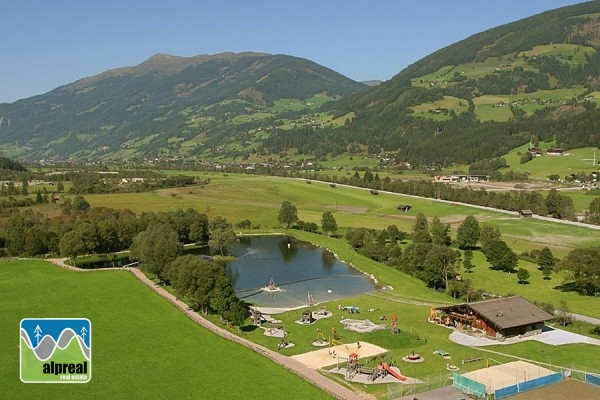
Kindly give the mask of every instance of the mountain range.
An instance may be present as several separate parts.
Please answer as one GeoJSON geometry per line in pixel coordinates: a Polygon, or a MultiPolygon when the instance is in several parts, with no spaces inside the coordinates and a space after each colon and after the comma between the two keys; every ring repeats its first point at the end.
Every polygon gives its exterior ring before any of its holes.
{"type": "Polygon", "coordinates": [[[11,158],[22,160],[116,161],[161,158],[217,160],[238,162],[257,159],[333,158],[341,154],[385,155],[416,165],[471,163],[503,156],[507,151],[535,139],[566,148],[600,145],[600,111],[600,0],[550,11],[485,31],[437,51],[402,70],[388,82],[356,82],[314,62],[292,56],[257,53],[227,53],[189,57],[158,54],[136,66],[115,69],[56,88],[47,93],[0,106],[0,145],[11,158]]]}

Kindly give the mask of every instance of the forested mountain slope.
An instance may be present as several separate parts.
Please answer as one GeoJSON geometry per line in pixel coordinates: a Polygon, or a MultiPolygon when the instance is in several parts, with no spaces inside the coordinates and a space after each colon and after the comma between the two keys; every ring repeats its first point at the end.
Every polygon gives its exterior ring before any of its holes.
{"type": "Polygon", "coordinates": [[[398,150],[398,157],[416,164],[432,164],[467,163],[504,154],[509,149],[526,143],[534,133],[540,140],[556,140],[556,145],[567,148],[600,145],[600,136],[596,128],[600,122],[597,106],[600,100],[600,0],[550,11],[480,33],[435,52],[403,70],[392,79],[365,93],[330,106],[341,115],[354,111],[355,119],[345,128],[346,143],[358,142],[368,146],[371,152],[398,150]]]}
{"type": "Polygon", "coordinates": [[[351,80],[333,71],[308,60],[290,56],[255,53],[225,53],[216,55],[186,58],[159,54],[134,67],[116,69],[60,87],[48,93],[8,104],[0,104],[0,140],[13,157],[31,159],[49,158],[82,160],[104,158],[120,158],[194,155],[203,151],[205,147],[214,147],[224,143],[249,141],[243,135],[261,120],[263,124],[270,124],[269,118],[282,113],[301,115],[303,110],[314,108],[324,101],[332,100],[368,89],[366,85],[351,80]]]}

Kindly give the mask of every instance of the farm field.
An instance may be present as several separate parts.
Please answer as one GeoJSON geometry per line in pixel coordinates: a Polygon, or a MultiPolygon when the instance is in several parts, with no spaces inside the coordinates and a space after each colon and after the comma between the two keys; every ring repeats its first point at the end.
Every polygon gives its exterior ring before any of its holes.
{"type": "Polygon", "coordinates": [[[410,232],[416,215],[420,212],[429,218],[437,215],[443,223],[450,224],[452,236],[456,234],[456,229],[467,215],[474,215],[481,224],[487,223],[497,225],[503,235],[517,253],[547,246],[561,257],[573,248],[593,246],[599,242],[600,231],[596,230],[530,219],[519,219],[515,213],[504,213],[479,209],[453,203],[442,203],[432,200],[388,193],[377,196],[370,195],[368,190],[339,186],[332,188],[326,183],[313,182],[309,186],[304,179],[290,179],[262,176],[208,173],[200,175],[203,179],[210,178],[211,183],[202,187],[198,186],[159,190],[152,193],[136,193],[87,195],[86,199],[93,206],[104,206],[114,208],[128,208],[137,213],[150,210],[161,211],[194,208],[210,217],[223,216],[234,224],[244,219],[250,219],[254,227],[262,231],[282,228],[276,217],[282,202],[286,199],[297,206],[299,219],[320,224],[322,213],[329,210],[333,213],[342,234],[347,227],[368,227],[382,230],[391,224],[396,224],[401,231],[410,232]],[[399,213],[395,207],[400,203],[412,205],[411,213],[399,213]]]}
{"type": "Polygon", "coordinates": [[[3,311],[0,315],[0,345],[4,350],[4,361],[0,369],[0,380],[2,384],[2,398],[38,399],[43,398],[69,399],[92,398],[96,399],[189,398],[232,398],[245,399],[249,397],[279,398],[283,387],[301,398],[313,398],[328,399],[328,395],[264,358],[247,349],[215,335],[194,323],[173,306],[152,292],[126,271],[97,271],[90,273],[81,273],[65,270],[44,261],[24,261],[4,261],[0,263],[0,301],[3,311]],[[66,384],[25,384],[19,380],[19,354],[17,334],[20,321],[23,317],[88,318],[92,323],[92,378],[89,383],[80,385],[66,384]]]}

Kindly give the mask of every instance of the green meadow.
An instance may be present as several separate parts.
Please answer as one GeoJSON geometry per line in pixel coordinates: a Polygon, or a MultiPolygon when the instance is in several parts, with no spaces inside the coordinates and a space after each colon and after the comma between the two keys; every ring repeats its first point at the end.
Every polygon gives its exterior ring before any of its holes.
{"type": "MultiPolygon", "coordinates": [[[[481,224],[497,225],[503,238],[517,254],[548,246],[555,256],[561,258],[574,248],[596,246],[600,241],[600,230],[532,219],[519,219],[515,213],[504,213],[455,204],[388,193],[373,196],[366,190],[341,186],[332,189],[328,184],[312,181],[308,185],[305,180],[262,176],[212,173],[200,176],[211,179],[211,183],[203,186],[161,190],[151,193],[92,195],[85,196],[92,206],[105,206],[115,208],[129,208],[138,214],[144,211],[165,211],[192,207],[212,218],[216,216],[225,216],[233,225],[247,218],[252,222],[252,233],[280,231],[282,227],[276,218],[282,202],[286,199],[297,206],[299,219],[319,225],[324,211],[332,211],[342,236],[349,227],[369,227],[383,230],[393,223],[402,231],[410,232],[417,213],[422,213],[430,219],[437,215],[442,222],[450,225],[451,235],[455,236],[458,227],[468,215],[474,215],[481,224]],[[408,213],[397,212],[397,204],[410,204],[413,210],[408,213]]],[[[328,238],[317,234],[312,240],[329,247],[345,244],[345,240],[328,238]]],[[[522,286],[516,284],[516,277],[512,276],[510,284],[504,293],[518,293],[528,287],[540,289],[539,285],[522,286]]],[[[391,272],[390,277],[381,281],[392,281],[396,273],[386,267],[380,267],[378,274],[391,272]]],[[[353,250],[349,249],[342,258],[352,262],[353,250]]],[[[552,285],[557,286],[562,282],[562,276],[553,277],[552,285]]],[[[477,263],[481,270],[488,269],[482,257],[477,263]]],[[[587,312],[587,306],[581,305],[582,312],[587,312]]],[[[363,265],[366,261],[361,259],[356,265],[363,265]]],[[[291,231],[297,236],[304,232],[291,231]]],[[[519,267],[528,265],[524,260],[519,267]]],[[[490,282],[487,277],[481,283],[490,282]]]]}
{"type": "MultiPolygon", "coordinates": [[[[382,192],[375,197],[367,190],[298,179],[234,174],[188,172],[209,180],[209,184],[144,193],[85,195],[91,206],[132,209],[135,213],[194,208],[210,217],[223,216],[234,224],[245,219],[251,219],[253,228],[242,233],[283,232],[330,249],[342,259],[392,288],[318,306],[334,312],[333,317],[308,326],[296,324],[303,309],[276,315],[282,322],[271,326],[283,326],[289,333],[287,339],[296,346],[279,351],[286,356],[313,350],[319,328],[329,339],[332,326],[342,335],[341,343],[370,342],[388,349],[386,360],[397,362],[404,375],[417,377],[431,387],[448,381],[447,360],[432,353],[439,348],[451,353],[453,363],[460,364],[463,359],[482,357],[482,361],[459,366],[463,372],[484,367],[486,356],[505,362],[517,356],[564,367],[600,371],[600,360],[592,356],[597,349],[588,345],[549,346],[532,341],[495,348],[503,354],[489,354],[486,349],[465,347],[449,341],[449,329],[427,322],[431,306],[455,303],[454,299],[427,288],[423,282],[359,255],[344,239],[306,232],[283,229],[276,218],[282,202],[287,199],[297,206],[299,218],[319,225],[323,211],[331,211],[336,219],[341,236],[350,227],[368,227],[383,229],[393,223],[406,233],[411,231],[417,213],[421,212],[430,219],[435,215],[450,226],[452,236],[467,215],[474,215],[480,223],[496,225],[507,243],[517,254],[548,246],[556,257],[563,257],[573,248],[594,246],[600,243],[600,230],[529,219],[519,219],[516,215],[382,192]],[[386,325],[384,330],[363,334],[342,329],[341,317],[363,319],[386,325]],[[414,351],[425,357],[425,363],[403,364],[402,357],[414,351]],[[362,312],[356,315],[340,314],[337,304],[358,306],[362,312]],[[398,317],[399,335],[392,334],[389,323],[393,315],[398,317]],[[414,208],[408,214],[396,211],[397,204],[409,204],[414,208]]],[[[201,389],[204,398],[262,396],[266,398],[281,397],[281,386],[296,398],[328,398],[324,394],[260,356],[217,337],[195,325],[172,306],[139,283],[130,274],[120,271],[77,273],[61,269],[41,261],[13,261],[0,264],[0,300],[8,312],[0,316],[0,325],[16,327],[0,332],[0,345],[15,349],[12,361],[0,368],[0,379],[10,381],[9,394],[31,389],[31,397],[51,397],[72,398],[92,393],[95,398],[129,397],[142,398],[168,393],[176,398],[194,398],[201,389]],[[21,317],[50,316],[62,317],[88,317],[93,323],[93,379],[87,385],[25,385],[18,380],[17,329],[21,317]],[[143,380],[152,373],[151,385],[143,380]],[[226,382],[242,382],[234,386],[226,382]],[[133,337],[137,347],[131,347],[133,337]]],[[[475,288],[500,295],[521,295],[530,300],[557,304],[564,300],[572,311],[600,318],[597,298],[562,290],[563,276],[554,273],[546,280],[535,264],[520,259],[518,267],[527,269],[531,276],[525,284],[519,284],[516,275],[490,270],[481,252],[475,250],[472,273],[459,269],[463,277],[471,279],[475,288]]],[[[266,336],[249,321],[241,330],[247,338],[275,350],[281,339],[266,336]]],[[[383,399],[388,394],[385,385],[353,386],[383,399]]],[[[345,385],[344,377],[326,369],[325,375],[345,385]]],[[[58,205],[45,205],[44,211],[60,213],[58,205]]],[[[377,360],[362,360],[369,366],[376,366],[377,360]]],[[[589,326],[579,332],[588,334],[589,326]]]]}
{"type": "Polygon", "coordinates": [[[98,271],[90,273],[79,273],[62,269],[44,261],[2,261],[0,265],[0,302],[4,311],[0,314],[0,347],[4,349],[0,375],[3,399],[39,399],[43,398],[66,399],[126,399],[171,398],[177,399],[258,398],[280,398],[284,392],[293,394],[292,398],[326,399],[331,397],[295,375],[247,349],[215,335],[194,323],[172,305],[147,288],[130,273],[123,271],[98,271]],[[19,322],[24,317],[89,318],[92,323],[92,380],[85,384],[24,384],[19,379],[19,322]]]}
{"type": "Polygon", "coordinates": [[[448,120],[452,118],[452,115],[450,115],[449,110],[453,110],[455,114],[459,114],[468,110],[468,103],[466,100],[451,96],[444,96],[442,100],[437,100],[433,102],[425,103],[412,107],[413,115],[431,119],[437,121],[448,120]],[[442,112],[445,108],[449,112],[442,112]]]}
{"type": "Polygon", "coordinates": [[[560,156],[548,156],[545,151],[553,147],[553,143],[540,142],[540,147],[544,153],[541,157],[535,157],[530,161],[520,165],[520,156],[527,151],[529,144],[523,145],[512,150],[504,157],[508,165],[510,170],[521,173],[529,172],[529,178],[533,180],[541,180],[546,181],[549,175],[557,174],[562,179],[571,174],[578,174],[582,172],[589,176],[594,171],[599,171],[600,152],[597,148],[591,147],[573,149],[566,151],[564,155],[560,156]],[[596,158],[596,165],[593,165],[594,153],[596,158]]]}

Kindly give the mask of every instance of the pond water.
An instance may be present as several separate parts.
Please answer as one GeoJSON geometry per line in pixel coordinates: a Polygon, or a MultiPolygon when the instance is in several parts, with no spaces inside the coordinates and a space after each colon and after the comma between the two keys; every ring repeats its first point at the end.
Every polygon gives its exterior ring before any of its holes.
{"type": "Polygon", "coordinates": [[[266,307],[297,307],[308,304],[310,295],[313,303],[318,303],[335,300],[377,290],[376,284],[369,277],[337,259],[332,252],[306,242],[299,241],[287,236],[273,235],[269,236],[242,236],[229,251],[239,259],[227,264],[227,271],[238,297],[256,305],[266,307]],[[280,288],[280,292],[265,292],[260,289],[267,286],[271,280],[280,288]]]}

